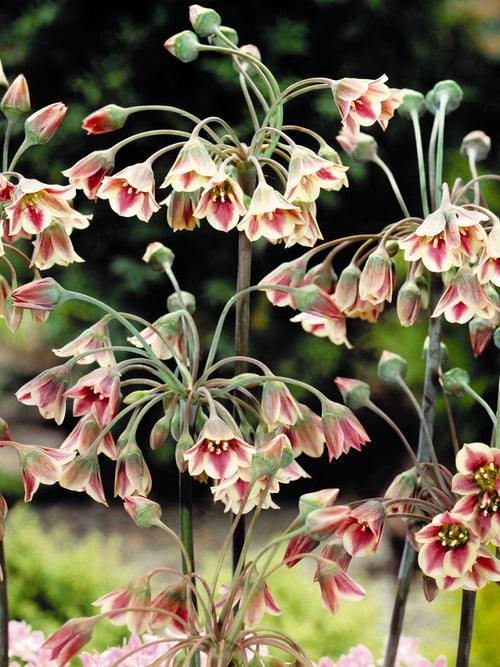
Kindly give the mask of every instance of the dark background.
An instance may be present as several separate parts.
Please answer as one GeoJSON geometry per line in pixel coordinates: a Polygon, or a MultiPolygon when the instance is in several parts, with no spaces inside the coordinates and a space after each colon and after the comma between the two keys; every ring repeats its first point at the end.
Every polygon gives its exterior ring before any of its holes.
{"type": "MultiPolygon", "coordinates": [[[[64,182],[59,172],[91,151],[107,147],[132,131],[179,126],[176,118],[159,114],[135,115],[122,130],[112,135],[87,137],[80,128],[83,117],[109,102],[125,106],[160,103],[179,106],[200,116],[220,115],[244,135],[249,129],[242,98],[231,65],[221,57],[202,54],[195,63],[180,63],[162,47],[171,34],[190,28],[187,2],[172,0],[111,3],[88,0],[23,1],[21,11],[18,3],[4,3],[0,33],[0,56],[9,81],[22,71],[28,79],[33,110],[55,101],[64,101],[70,110],[51,144],[31,150],[19,166],[24,174],[48,182],[64,182]]],[[[457,150],[464,134],[480,128],[492,137],[493,148],[486,166],[493,170],[498,166],[500,79],[494,14],[486,21],[473,9],[493,7],[490,3],[385,0],[231,1],[212,2],[225,24],[238,30],[240,44],[255,43],[282,87],[298,79],[313,76],[374,78],[387,73],[390,86],[427,92],[439,80],[453,78],[462,86],[465,96],[460,110],[447,119],[447,177],[455,176],[465,165],[457,150]]],[[[148,224],[115,216],[105,201],[92,205],[82,196],[76,203],[78,209],[95,215],[89,230],[73,233],[74,245],[87,264],[49,272],[67,287],[99,296],[113,305],[153,320],[164,312],[169,286],[139,260],[148,242],[160,240],[176,253],[175,272],[182,287],[196,294],[199,306],[197,316],[203,342],[207,342],[223,303],[234,287],[237,233],[222,236],[206,225],[193,233],[172,233],[161,210],[148,224]]],[[[349,351],[303,333],[297,325],[288,325],[291,310],[272,308],[263,297],[252,300],[252,354],[272,366],[273,370],[313,382],[334,400],[340,400],[332,380],[338,375],[362,377],[371,383],[374,397],[403,420],[403,429],[414,442],[419,423],[398,393],[379,385],[374,369],[382,350],[388,348],[409,358],[411,383],[418,395],[423,366],[420,352],[425,333],[425,315],[414,331],[401,330],[391,313],[384,314],[381,326],[350,321],[348,333],[355,350],[349,351]]],[[[401,217],[382,174],[373,168],[353,164],[349,190],[326,194],[320,201],[318,220],[326,240],[340,234],[380,228],[401,217]]],[[[302,464],[320,478],[319,485],[347,486],[353,493],[378,494],[405,461],[396,439],[378,421],[360,413],[373,441],[361,455],[355,452],[329,467],[325,459],[302,464]]],[[[417,215],[419,201],[412,135],[408,123],[400,119],[392,121],[386,134],[374,128],[382,156],[393,167],[407,202],[417,215]]],[[[310,126],[334,146],[340,122],[329,94],[303,96],[285,108],[285,122],[310,126]]],[[[58,347],[95,319],[95,312],[70,303],[49,320],[58,347]]],[[[277,264],[300,255],[303,249],[274,247],[260,241],[254,248],[253,278],[256,282],[277,264]]],[[[451,366],[473,364],[464,326],[459,334],[447,330],[451,366]]],[[[144,160],[161,145],[152,140],[120,152],[116,169],[144,160]]],[[[498,367],[495,349],[490,349],[477,363],[478,383],[490,398],[492,369],[498,367]]],[[[165,479],[164,489],[176,488],[171,465],[164,461],[155,465],[155,474],[165,479]]],[[[464,440],[471,434],[471,418],[460,423],[464,440]]],[[[168,170],[168,161],[158,164],[157,183],[168,170]]],[[[233,340],[229,329],[222,346],[229,354],[233,340]]],[[[428,135],[431,117],[422,119],[423,131],[428,135]]],[[[439,436],[438,445],[448,449],[448,436],[439,436]]],[[[343,257],[336,268],[340,271],[350,258],[343,257]]],[[[444,414],[437,425],[445,427],[444,414]]],[[[487,438],[487,422],[482,437],[487,438]]]]}

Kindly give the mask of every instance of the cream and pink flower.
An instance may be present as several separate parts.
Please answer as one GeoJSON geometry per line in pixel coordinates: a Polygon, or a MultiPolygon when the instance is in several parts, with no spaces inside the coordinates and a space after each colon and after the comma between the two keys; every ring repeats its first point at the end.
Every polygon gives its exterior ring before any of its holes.
{"type": "Polygon", "coordinates": [[[384,526],[386,516],[386,512],[383,504],[374,500],[370,500],[356,507],[339,527],[334,534],[342,539],[343,546],[351,556],[356,557],[375,554],[380,543],[384,526]]]}
{"type": "Polygon", "coordinates": [[[500,288],[500,223],[496,220],[495,223],[489,232],[477,265],[474,270],[481,284],[492,283],[500,288]]]}
{"type": "Polygon", "coordinates": [[[348,407],[331,401],[326,401],[323,406],[321,421],[330,460],[339,458],[342,453],[346,453],[352,448],[357,450],[361,450],[361,446],[371,441],[364,428],[356,417],[348,407]]]}
{"type": "Polygon", "coordinates": [[[161,203],[167,205],[167,222],[174,232],[182,230],[191,231],[200,226],[200,220],[193,215],[199,201],[199,191],[189,192],[180,192],[173,190],[165,200],[161,203]]]}
{"type": "Polygon", "coordinates": [[[54,419],[59,426],[64,419],[66,407],[66,399],[64,394],[68,387],[71,381],[71,373],[68,364],[63,364],[44,371],[24,385],[15,394],[19,402],[28,405],[34,405],[38,407],[41,415],[46,419],[54,419]]]}
{"type": "Polygon", "coordinates": [[[94,627],[99,617],[96,616],[92,617],[74,618],[67,622],[58,630],[47,639],[41,646],[42,650],[50,650],[51,659],[56,660],[58,667],[66,667],[72,658],[76,656],[82,647],[91,639],[94,627]]]}
{"type": "Polygon", "coordinates": [[[217,172],[217,168],[208,151],[204,144],[198,136],[190,138],[183,147],[161,186],[162,189],[170,185],[175,191],[190,192],[206,187],[212,178],[216,176],[217,172]]]}
{"type": "MultiPolygon", "coordinates": [[[[156,356],[162,360],[167,360],[175,356],[182,360],[183,350],[183,337],[182,314],[178,311],[163,315],[153,323],[152,327],[147,327],[139,333],[144,342],[149,345],[156,356]]],[[[143,348],[143,344],[136,335],[128,338],[128,341],[139,348],[143,348]]]]}
{"type": "Polygon", "coordinates": [[[498,308],[490,298],[469,266],[462,266],[452,279],[449,285],[437,304],[431,317],[437,317],[442,314],[450,322],[465,323],[474,317],[480,317],[491,321],[498,314],[498,308]]]}
{"type": "Polygon", "coordinates": [[[299,403],[298,407],[301,413],[301,417],[296,420],[294,424],[286,427],[283,432],[289,439],[294,457],[298,457],[302,452],[308,456],[316,458],[321,456],[324,450],[325,440],[321,423],[321,418],[307,406],[299,403]]]}
{"type": "Polygon", "coordinates": [[[34,249],[30,264],[30,268],[34,266],[40,270],[46,270],[56,264],[62,266],[68,266],[72,263],[76,262],[80,263],[85,261],[75,251],[69,235],[64,224],[57,220],[53,220],[48,227],[44,228],[36,237],[35,241],[33,241],[34,249]]]}
{"type": "Polygon", "coordinates": [[[210,225],[217,230],[227,232],[234,228],[240,219],[247,212],[243,201],[244,194],[238,182],[221,167],[217,172],[207,183],[202,193],[196,209],[193,214],[195,218],[206,218],[210,225]]]}
{"type": "Polygon", "coordinates": [[[273,243],[285,241],[295,233],[297,227],[305,224],[299,208],[289,202],[278,192],[266,183],[262,182],[257,185],[246,214],[237,225],[238,231],[244,231],[250,241],[255,241],[263,236],[273,243]]]}
{"type": "Polygon", "coordinates": [[[96,453],[87,455],[75,457],[74,459],[64,466],[63,471],[59,479],[59,483],[61,487],[75,491],[82,491],[86,493],[95,501],[107,505],[102,483],[99,464],[96,453]]]}
{"type": "MultiPolygon", "coordinates": [[[[259,285],[273,285],[296,288],[301,286],[305,275],[306,262],[302,256],[292,261],[283,263],[260,280],[259,285]]],[[[296,305],[293,296],[288,291],[266,289],[265,292],[267,297],[272,304],[280,307],[285,306],[289,306],[295,309],[296,305]]]]}
{"type": "Polygon", "coordinates": [[[31,110],[30,97],[27,80],[23,74],[19,74],[10,85],[2,98],[0,105],[0,109],[8,120],[12,122],[16,122],[31,110]]]}
{"type": "Polygon", "coordinates": [[[29,309],[35,311],[51,311],[56,309],[66,298],[66,291],[54,279],[49,277],[33,281],[13,290],[5,304],[6,306],[9,302],[16,308],[29,309]]]}
{"type": "Polygon", "coordinates": [[[107,325],[108,318],[104,317],[92,326],[86,329],[74,339],[59,349],[53,349],[54,354],[61,357],[75,357],[81,355],[86,355],[79,358],[76,363],[81,364],[88,364],[96,362],[101,366],[109,367],[116,366],[112,350],[102,349],[110,346],[111,342],[107,325]]]}
{"type": "Polygon", "coordinates": [[[318,561],[314,579],[320,586],[322,603],[325,608],[333,614],[339,611],[341,599],[357,601],[363,598],[366,594],[363,588],[350,577],[346,573],[337,562],[323,558],[318,561]]]}
{"type": "Polygon", "coordinates": [[[225,479],[235,474],[239,468],[249,468],[254,448],[248,444],[227,424],[221,418],[214,416],[209,418],[199,435],[197,442],[184,453],[184,459],[188,462],[188,472],[194,476],[204,474],[216,480],[225,479]]]}
{"type": "Polygon", "coordinates": [[[292,151],[289,164],[287,184],[284,197],[289,201],[312,202],[316,200],[320,193],[320,189],[331,190],[339,190],[343,186],[347,186],[346,172],[348,167],[325,159],[316,154],[311,150],[305,147],[295,145],[292,151]]]}
{"type": "Polygon", "coordinates": [[[152,484],[151,474],[141,450],[133,439],[128,437],[125,431],[118,441],[118,455],[115,470],[114,495],[122,498],[126,498],[134,495],[147,496],[151,490],[152,484]],[[122,446],[122,439],[124,443],[122,446]]]}
{"type": "Polygon", "coordinates": [[[363,300],[376,304],[386,301],[391,301],[396,277],[395,266],[386,250],[384,246],[380,245],[375,251],[370,254],[362,270],[359,282],[359,297],[363,300]]]}
{"type": "Polygon", "coordinates": [[[65,450],[75,451],[84,456],[94,444],[98,438],[97,454],[101,453],[105,454],[108,458],[114,461],[117,457],[116,452],[116,446],[113,438],[110,432],[102,433],[102,427],[97,423],[96,419],[92,413],[88,413],[80,419],[61,445],[60,449],[65,450]]]}
{"type": "Polygon", "coordinates": [[[115,152],[111,149],[107,150],[95,151],[84,157],[68,169],[61,172],[68,178],[70,184],[82,190],[89,199],[97,200],[97,192],[104,178],[111,174],[114,168],[115,152]]]}
{"type": "Polygon", "coordinates": [[[327,338],[335,345],[340,345],[344,344],[348,349],[352,349],[352,345],[348,339],[347,332],[346,320],[344,316],[332,318],[325,317],[309,313],[300,313],[289,320],[292,322],[299,322],[305,331],[319,337],[327,338]]]}
{"type": "Polygon", "coordinates": [[[97,198],[108,200],[113,211],[123,217],[137,217],[143,221],[148,222],[152,215],[161,208],[155,199],[155,185],[153,169],[149,163],[144,162],[132,165],[111,176],[104,177],[97,191],[97,198]]]}
{"type": "Polygon", "coordinates": [[[101,367],[85,375],[78,380],[76,384],[65,392],[65,396],[74,399],[73,410],[73,416],[82,416],[92,412],[101,428],[105,426],[116,416],[120,399],[120,378],[118,373],[114,368],[106,367],[101,367]]]}
{"type": "Polygon", "coordinates": [[[402,102],[399,91],[389,89],[386,84],[387,76],[383,75],[373,81],[369,79],[347,78],[332,82],[332,90],[335,103],[339,110],[342,122],[352,133],[357,133],[360,126],[371,126],[377,121],[384,130],[388,121],[393,115],[394,111],[402,102]]]}
{"type": "Polygon", "coordinates": [[[188,608],[188,599],[189,591],[184,581],[180,581],[167,587],[153,598],[151,602],[151,607],[156,611],[152,611],[150,621],[150,625],[153,630],[161,628],[168,628],[179,633],[187,633],[189,629],[190,617],[194,610],[191,604],[188,608]]]}
{"type": "Polygon", "coordinates": [[[269,380],[263,384],[261,407],[261,412],[262,418],[267,425],[269,431],[273,431],[279,426],[290,426],[296,423],[297,420],[302,417],[302,413],[298,404],[285,384],[279,381],[269,380]]]}
{"type": "Polygon", "coordinates": [[[25,122],[25,131],[26,139],[32,143],[43,144],[49,141],[57,130],[67,111],[67,108],[62,102],[53,103],[37,111],[29,116],[25,122]]]}
{"type": "Polygon", "coordinates": [[[150,607],[151,603],[151,589],[150,584],[151,572],[146,574],[111,592],[104,595],[94,602],[93,605],[101,607],[101,612],[112,612],[117,609],[116,613],[112,613],[107,616],[110,622],[116,625],[126,625],[130,631],[136,634],[141,634],[150,630],[150,611],[144,609],[150,607]]]}

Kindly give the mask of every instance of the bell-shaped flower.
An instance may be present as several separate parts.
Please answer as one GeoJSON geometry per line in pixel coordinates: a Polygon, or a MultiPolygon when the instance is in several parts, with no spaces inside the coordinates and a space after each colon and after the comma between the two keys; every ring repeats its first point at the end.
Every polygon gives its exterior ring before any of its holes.
{"type": "Polygon", "coordinates": [[[319,337],[326,337],[335,345],[344,345],[351,350],[352,346],[347,337],[346,319],[342,316],[335,317],[334,319],[305,312],[290,318],[290,322],[299,322],[305,331],[319,337]]]}
{"type": "Polygon", "coordinates": [[[360,451],[362,445],[371,441],[362,425],[349,408],[340,404],[329,401],[324,401],[321,420],[326,442],[330,461],[334,458],[338,459],[342,453],[346,453],[352,448],[360,451]]]}
{"type": "Polygon", "coordinates": [[[50,658],[56,661],[57,667],[65,667],[69,664],[70,660],[76,656],[82,647],[89,642],[92,636],[94,627],[99,618],[98,616],[90,617],[75,618],[68,621],[42,644],[41,648],[51,650],[50,658]]]}
{"type": "Polygon", "coordinates": [[[10,304],[16,308],[20,308],[29,309],[35,311],[51,311],[56,309],[59,305],[65,301],[67,295],[66,290],[51,277],[36,280],[14,289],[6,301],[5,306],[10,304]]]}
{"type": "Polygon", "coordinates": [[[294,231],[284,239],[285,247],[290,247],[296,243],[306,247],[313,247],[318,240],[322,240],[323,237],[318,225],[316,217],[316,202],[299,202],[297,204],[301,218],[301,222],[296,225],[294,231]]]}
{"type": "Polygon", "coordinates": [[[217,173],[217,168],[208,151],[204,144],[198,136],[190,138],[183,147],[161,186],[161,188],[165,188],[170,185],[175,191],[186,192],[191,192],[206,187],[210,181],[217,173]]]}
{"type": "Polygon", "coordinates": [[[322,603],[325,608],[333,614],[338,613],[340,606],[340,599],[355,601],[362,599],[366,594],[363,588],[360,586],[350,577],[346,573],[337,562],[323,558],[321,558],[318,562],[314,580],[318,582],[320,586],[322,603]]]}
{"type": "Polygon", "coordinates": [[[86,130],[88,135],[107,133],[121,128],[125,123],[131,111],[114,104],[110,104],[93,112],[84,119],[82,125],[82,129],[86,130]]]}
{"type": "Polygon", "coordinates": [[[105,426],[116,416],[120,399],[120,380],[118,372],[113,368],[101,367],[85,375],[78,380],[76,384],[65,392],[65,396],[74,399],[73,410],[73,416],[82,416],[92,412],[101,428],[105,426]]]}
{"type": "Polygon", "coordinates": [[[102,484],[98,460],[96,454],[91,454],[77,457],[65,465],[62,473],[59,479],[60,486],[70,490],[86,492],[92,499],[107,506],[106,500],[102,484]]]}
{"type": "Polygon", "coordinates": [[[391,259],[384,246],[380,245],[375,251],[370,254],[362,270],[359,282],[359,297],[374,304],[392,300],[392,293],[394,288],[395,278],[395,268],[391,259]]]}
{"type": "Polygon", "coordinates": [[[111,149],[107,150],[95,151],[80,160],[68,169],[62,171],[62,174],[68,178],[70,184],[83,191],[88,198],[97,201],[97,192],[104,178],[111,174],[114,168],[115,152],[111,149]]]}
{"type": "Polygon", "coordinates": [[[236,473],[239,468],[250,468],[252,455],[254,451],[253,447],[243,441],[225,421],[215,415],[208,419],[200,433],[198,439],[194,445],[184,452],[184,458],[187,462],[189,474],[194,476],[204,474],[211,478],[218,480],[225,479],[236,473]]]}
{"type": "Polygon", "coordinates": [[[146,574],[111,592],[104,595],[94,602],[93,605],[101,607],[101,613],[117,611],[116,613],[111,613],[107,617],[110,622],[116,625],[126,625],[131,632],[138,635],[142,634],[150,630],[150,611],[144,609],[151,606],[151,591],[150,584],[151,572],[146,574]]]}
{"type": "Polygon", "coordinates": [[[84,259],[79,256],[74,249],[69,235],[67,232],[63,223],[57,220],[53,220],[49,226],[45,228],[37,235],[36,239],[33,243],[34,249],[31,261],[30,266],[34,266],[40,270],[46,270],[56,264],[62,266],[67,266],[74,262],[84,262],[84,259]]]}
{"type": "Polygon", "coordinates": [[[60,449],[65,450],[75,451],[84,456],[99,437],[99,443],[97,449],[97,454],[102,453],[112,460],[116,460],[116,447],[112,436],[109,431],[102,435],[102,427],[97,423],[96,419],[92,413],[88,413],[79,420],[76,425],[61,445],[60,449]]]}
{"type": "Polygon", "coordinates": [[[296,457],[303,453],[308,456],[316,458],[320,457],[323,453],[325,441],[320,417],[305,405],[299,403],[298,405],[301,415],[293,425],[286,426],[283,432],[289,439],[294,457],[296,457]]]}
{"type": "Polygon", "coordinates": [[[115,472],[114,495],[123,498],[129,497],[135,495],[147,496],[151,489],[152,483],[151,474],[141,451],[134,440],[128,437],[128,433],[124,432],[118,441],[118,454],[115,472]]]}
{"type": "Polygon", "coordinates": [[[344,78],[331,84],[335,103],[339,109],[342,123],[353,133],[357,133],[360,126],[369,126],[377,122],[385,129],[388,120],[402,101],[399,96],[386,85],[387,76],[383,75],[375,80],[351,78],[344,78]]]}
{"type": "Polygon", "coordinates": [[[347,505],[333,505],[314,509],[307,514],[305,521],[305,533],[315,540],[321,542],[332,538],[350,515],[352,509],[347,505]]]}
{"type": "Polygon", "coordinates": [[[237,226],[239,231],[244,231],[250,241],[255,241],[263,236],[268,240],[274,243],[285,240],[295,232],[296,227],[305,224],[299,208],[290,203],[279,193],[262,180],[257,186],[252,197],[247,213],[240,221],[237,226]]]}
{"type": "Polygon", "coordinates": [[[43,144],[48,142],[52,137],[58,128],[67,111],[67,107],[62,102],[51,104],[30,115],[25,122],[25,136],[30,145],[37,144],[43,144]]]}
{"type": "Polygon", "coordinates": [[[74,452],[71,452],[45,447],[26,445],[7,440],[0,441],[0,447],[8,446],[13,448],[17,452],[25,490],[25,502],[29,502],[41,483],[51,485],[58,481],[62,473],[62,466],[66,463],[70,462],[75,456],[74,452]]]}
{"type": "Polygon", "coordinates": [[[283,382],[279,381],[268,380],[263,384],[261,407],[261,414],[268,427],[269,431],[274,431],[279,425],[290,426],[296,423],[297,419],[302,418],[302,413],[297,402],[293,397],[288,388],[283,382]]]}
{"type": "Polygon", "coordinates": [[[421,259],[426,268],[434,272],[441,272],[449,270],[452,266],[459,267],[463,265],[463,256],[472,257],[486,244],[486,233],[481,224],[490,218],[484,212],[473,210],[464,206],[458,206],[451,203],[448,186],[444,183],[441,203],[438,209],[426,217],[413,233],[398,242],[404,253],[405,261],[415,261],[421,259]]]}
{"type": "Polygon", "coordinates": [[[97,193],[98,198],[108,200],[113,211],[123,217],[137,217],[143,221],[148,222],[152,215],[161,208],[155,199],[154,193],[155,185],[153,169],[148,162],[142,162],[130,166],[111,176],[104,177],[97,193]]]}
{"type": "Polygon", "coordinates": [[[189,192],[180,192],[173,190],[165,200],[160,203],[167,205],[167,222],[174,232],[181,230],[191,231],[200,226],[200,220],[193,215],[199,201],[199,191],[189,192]]]}
{"type": "Polygon", "coordinates": [[[150,625],[153,630],[161,628],[167,628],[181,634],[187,634],[190,620],[188,612],[192,612],[192,606],[188,606],[188,596],[190,593],[185,581],[181,581],[167,587],[152,599],[151,603],[151,607],[157,611],[152,611],[150,621],[150,625]]]}
{"type": "MultiPolygon", "coordinates": [[[[280,615],[282,612],[273,597],[265,580],[262,580],[253,594],[249,599],[245,594],[245,589],[239,586],[232,599],[233,606],[240,604],[245,604],[244,621],[245,625],[252,627],[258,626],[266,613],[275,616],[280,615]]],[[[246,590],[252,588],[259,575],[253,566],[249,573],[247,566],[247,571],[243,573],[246,590]]],[[[229,586],[222,585],[219,591],[223,594],[216,600],[216,609],[222,608],[228,596],[232,592],[229,586]]]]}
{"type": "Polygon", "coordinates": [[[480,317],[491,320],[497,315],[498,308],[488,296],[469,266],[462,266],[457,272],[437,304],[431,317],[437,317],[443,313],[446,320],[450,322],[465,323],[474,317],[480,317]]]}
{"type": "Polygon", "coordinates": [[[230,174],[226,173],[222,165],[215,175],[208,181],[202,193],[198,204],[193,214],[195,218],[206,218],[210,225],[217,230],[227,232],[235,227],[241,217],[246,214],[246,209],[243,202],[243,192],[239,184],[230,174]]]}
{"type": "MultiPolygon", "coordinates": [[[[307,262],[302,256],[292,261],[283,263],[260,280],[259,285],[274,285],[286,287],[301,287],[303,280],[307,262]]],[[[289,306],[295,309],[296,305],[292,295],[287,291],[265,289],[265,292],[267,297],[272,304],[276,306],[289,306]]]]}
{"type": "Polygon", "coordinates": [[[12,200],[15,190],[15,186],[0,172],[0,202],[9,202],[12,200]]]}
{"type": "Polygon", "coordinates": [[[413,326],[420,312],[422,298],[422,294],[421,290],[413,278],[408,278],[399,289],[397,297],[397,314],[401,325],[405,327],[413,326]]]}
{"type": "Polygon", "coordinates": [[[0,103],[0,108],[8,121],[13,122],[17,121],[30,111],[31,107],[29,89],[26,79],[23,74],[19,74],[10,85],[4,95],[0,103]]]}
{"type": "Polygon", "coordinates": [[[310,553],[319,546],[320,541],[313,538],[305,533],[291,538],[288,544],[283,557],[283,561],[289,569],[291,568],[299,562],[304,554],[310,553]]]}
{"type": "Polygon", "coordinates": [[[491,282],[498,287],[500,284],[500,224],[496,219],[492,228],[489,232],[477,265],[474,270],[481,284],[485,284],[491,282]]]}
{"type": "Polygon", "coordinates": [[[383,504],[380,501],[370,500],[352,510],[349,516],[336,531],[336,536],[342,538],[343,546],[350,555],[354,557],[358,556],[373,555],[376,553],[381,539],[386,516],[386,512],[383,504]]]}
{"type": "Polygon", "coordinates": [[[251,467],[243,467],[238,469],[235,473],[219,481],[211,487],[214,502],[221,501],[225,506],[225,512],[240,513],[245,514],[254,509],[257,505],[261,504],[262,509],[279,509],[278,505],[272,499],[271,493],[276,493],[279,489],[279,484],[274,476],[270,489],[266,489],[268,478],[263,477],[253,482],[249,495],[247,495],[252,477],[251,467]],[[266,490],[266,497],[262,496],[266,490]]]}
{"type": "Polygon", "coordinates": [[[59,349],[53,349],[54,354],[61,357],[74,357],[84,354],[86,354],[77,360],[77,364],[88,364],[96,362],[101,366],[108,367],[116,365],[112,350],[104,350],[102,349],[111,346],[111,342],[107,325],[107,318],[105,317],[92,326],[86,329],[74,339],[59,349]]]}
{"type": "Polygon", "coordinates": [[[344,173],[348,170],[347,166],[324,159],[306,147],[295,145],[290,159],[285,197],[288,201],[312,202],[316,200],[320,193],[320,189],[331,190],[339,190],[343,185],[347,185],[347,179],[344,173]]]}
{"type": "Polygon", "coordinates": [[[44,371],[17,390],[16,395],[17,399],[22,403],[28,405],[36,405],[39,409],[41,415],[46,419],[54,419],[59,426],[64,419],[66,407],[66,399],[64,394],[71,380],[71,373],[67,364],[63,364],[44,371]]]}
{"type": "Polygon", "coordinates": [[[6,234],[11,237],[23,232],[29,235],[39,233],[44,229],[48,227],[54,218],[63,219],[73,213],[69,200],[74,198],[76,191],[73,186],[47,185],[35,179],[29,179],[21,178],[15,189],[14,200],[5,207],[6,219],[6,234]]]}
{"type": "MultiPolygon", "coordinates": [[[[156,356],[162,360],[170,359],[175,355],[177,358],[182,359],[183,353],[183,335],[182,316],[180,312],[172,312],[162,316],[153,323],[152,327],[147,327],[140,332],[141,338],[149,345],[156,356]]],[[[127,340],[138,348],[144,348],[143,344],[136,335],[127,339],[127,340]]]]}
{"type": "Polygon", "coordinates": [[[495,322],[479,317],[475,317],[468,322],[470,341],[475,358],[476,357],[480,356],[494,335],[496,328],[497,328],[495,322]]]}
{"type": "Polygon", "coordinates": [[[357,298],[359,298],[359,286],[361,275],[361,271],[358,265],[352,262],[348,266],[343,269],[336,284],[334,294],[335,302],[341,311],[345,311],[355,305],[357,298]]]}

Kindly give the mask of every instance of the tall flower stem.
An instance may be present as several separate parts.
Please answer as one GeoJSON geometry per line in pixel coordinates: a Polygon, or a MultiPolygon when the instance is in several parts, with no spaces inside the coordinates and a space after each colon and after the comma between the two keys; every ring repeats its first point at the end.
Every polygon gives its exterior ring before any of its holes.
{"type": "Polygon", "coordinates": [[[460,627],[455,667],[468,667],[470,655],[472,639],[472,634],[474,618],[476,595],[476,591],[463,590],[462,595],[460,627]]]}
{"type": "MultiPolygon", "coordinates": [[[[428,341],[422,405],[424,420],[420,427],[419,434],[417,457],[419,462],[428,461],[430,457],[428,435],[432,436],[436,401],[439,384],[440,354],[442,322],[440,318],[434,318],[430,317],[428,327],[428,341]]],[[[412,575],[415,567],[417,553],[406,538],[398,574],[397,585],[386,652],[383,667],[393,667],[403,623],[407,598],[409,593],[412,575]]],[[[440,291],[440,275],[431,273],[429,313],[432,313],[438,300],[440,291]]]]}
{"type": "Polygon", "coordinates": [[[0,583],[0,667],[8,667],[9,662],[8,647],[8,610],[7,587],[5,561],[3,543],[0,539],[0,566],[3,577],[0,583]]]}

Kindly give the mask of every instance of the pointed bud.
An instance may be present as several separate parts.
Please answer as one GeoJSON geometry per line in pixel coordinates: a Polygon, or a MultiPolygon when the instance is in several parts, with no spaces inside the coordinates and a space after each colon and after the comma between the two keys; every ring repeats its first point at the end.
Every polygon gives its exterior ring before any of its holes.
{"type": "Polygon", "coordinates": [[[188,29],[174,35],[165,41],[164,46],[169,52],[183,62],[191,62],[198,58],[199,50],[199,41],[197,35],[188,29]]]}
{"type": "Polygon", "coordinates": [[[470,382],[470,378],[468,374],[465,370],[458,368],[454,368],[444,373],[442,379],[443,387],[447,394],[456,397],[461,397],[465,394],[470,382]]]}
{"type": "Polygon", "coordinates": [[[192,437],[185,428],[181,436],[178,440],[175,451],[175,458],[177,466],[179,471],[183,472],[187,469],[188,465],[187,461],[184,457],[184,453],[194,446],[194,441],[192,437]]]}
{"type": "Polygon", "coordinates": [[[21,73],[13,82],[5,93],[0,104],[1,109],[8,121],[12,122],[16,122],[24,115],[30,112],[31,108],[29,91],[27,81],[21,73]]]}
{"type": "Polygon", "coordinates": [[[168,440],[170,429],[170,417],[164,414],[154,425],[150,433],[150,446],[152,450],[156,450],[161,446],[168,440]]]}
{"type": "Polygon", "coordinates": [[[33,281],[13,290],[6,302],[17,308],[23,308],[35,310],[48,311],[54,310],[68,298],[68,294],[66,290],[53,279],[49,277],[33,281]]]}
{"type": "Polygon", "coordinates": [[[459,85],[454,80],[444,80],[437,83],[432,90],[428,92],[425,99],[426,101],[427,107],[432,114],[437,114],[442,103],[445,105],[445,113],[447,114],[457,109],[462,101],[463,96],[463,92],[459,85]]]}
{"type": "Polygon", "coordinates": [[[148,528],[156,525],[160,522],[162,513],[160,505],[146,498],[139,496],[130,496],[124,498],[124,508],[127,513],[133,520],[138,527],[143,528],[148,528]]]}
{"type": "Polygon", "coordinates": [[[310,512],[321,508],[333,506],[338,496],[339,492],[339,488],[332,488],[330,489],[325,489],[315,492],[311,492],[300,496],[298,504],[300,518],[304,519],[310,512]]]}
{"type": "Polygon", "coordinates": [[[340,309],[344,311],[354,305],[358,297],[359,284],[361,273],[360,267],[353,263],[350,263],[341,273],[336,286],[335,295],[335,301],[340,309]]]}
{"type": "Polygon", "coordinates": [[[43,108],[28,117],[25,122],[25,139],[30,145],[43,144],[47,143],[52,137],[56,131],[66,113],[67,108],[64,104],[60,103],[54,103],[43,108]]]}
{"type": "Polygon", "coordinates": [[[483,318],[477,317],[469,321],[468,325],[471,344],[472,344],[473,352],[475,357],[479,356],[483,351],[493,336],[495,331],[495,325],[489,320],[483,318]]]}
{"type": "Polygon", "coordinates": [[[107,133],[119,129],[123,127],[130,113],[129,110],[114,104],[110,104],[92,113],[83,120],[82,129],[86,130],[88,135],[107,133]]]}
{"type": "Polygon", "coordinates": [[[381,356],[377,369],[378,377],[385,382],[393,384],[398,382],[398,379],[404,379],[407,371],[407,362],[403,357],[385,350],[381,356]]]}
{"type": "Polygon", "coordinates": [[[206,8],[196,4],[189,6],[189,19],[194,30],[201,37],[207,37],[215,33],[221,24],[221,17],[216,11],[210,8],[206,8]]]}
{"type": "Polygon", "coordinates": [[[355,379],[337,377],[334,381],[340,391],[344,401],[349,408],[354,409],[366,406],[370,403],[370,386],[366,383],[355,379]]]}
{"type": "Polygon", "coordinates": [[[264,446],[256,450],[252,458],[252,473],[255,480],[274,474],[279,470],[288,466],[293,460],[293,455],[291,446],[288,437],[283,434],[279,434],[270,441],[264,446]]]}

